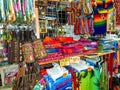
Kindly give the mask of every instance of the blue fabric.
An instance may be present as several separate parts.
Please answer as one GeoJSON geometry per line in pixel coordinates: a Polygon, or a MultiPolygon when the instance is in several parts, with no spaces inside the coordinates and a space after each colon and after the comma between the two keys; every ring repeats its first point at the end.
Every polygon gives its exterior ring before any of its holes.
{"type": "Polygon", "coordinates": [[[69,88],[72,88],[72,77],[70,73],[65,77],[61,77],[59,78],[55,81],[53,81],[53,80],[49,75],[45,75],[44,77],[46,81],[47,84],[46,87],[47,90],[73,90],[69,88]]]}

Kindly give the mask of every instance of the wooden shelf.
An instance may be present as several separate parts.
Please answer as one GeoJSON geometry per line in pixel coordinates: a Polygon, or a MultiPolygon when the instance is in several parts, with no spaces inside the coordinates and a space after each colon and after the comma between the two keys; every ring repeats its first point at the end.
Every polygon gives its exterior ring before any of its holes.
{"type": "Polygon", "coordinates": [[[90,54],[86,55],[82,55],[82,54],[70,56],[63,58],[62,58],[58,60],[52,60],[44,62],[38,62],[40,66],[41,65],[46,64],[54,62],[59,62],[60,60],[72,57],[76,56],[88,58],[94,58],[100,56],[106,55],[112,53],[116,52],[115,51],[111,51],[109,52],[105,52],[99,53],[95,53],[93,54],[97,54],[92,56],[90,54]]]}
{"type": "Polygon", "coordinates": [[[97,54],[92,56],[86,55],[83,57],[89,58],[93,58],[106,55],[112,53],[116,52],[115,51],[112,51],[108,52],[96,53],[97,54]]]}

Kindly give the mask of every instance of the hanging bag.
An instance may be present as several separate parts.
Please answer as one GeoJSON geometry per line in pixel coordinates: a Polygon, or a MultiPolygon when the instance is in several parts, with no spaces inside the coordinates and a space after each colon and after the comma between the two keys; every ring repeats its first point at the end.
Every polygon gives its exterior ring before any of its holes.
{"type": "Polygon", "coordinates": [[[31,43],[32,39],[30,33],[30,31],[28,30],[24,30],[26,31],[22,31],[24,32],[22,37],[23,37],[22,41],[23,40],[22,44],[23,43],[21,47],[24,61],[27,63],[31,63],[35,61],[34,54],[33,46],[32,45],[32,41],[31,43]]]}
{"type": "Polygon", "coordinates": [[[33,48],[32,45],[32,43],[28,42],[26,44],[25,42],[22,46],[23,57],[25,62],[28,63],[34,62],[35,61],[33,48]]]}
{"type": "Polygon", "coordinates": [[[33,46],[35,58],[37,60],[39,60],[46,57],[47,55],[47,54],[43,45],[43,44],[40,39],[33,41],[33,46]]]}

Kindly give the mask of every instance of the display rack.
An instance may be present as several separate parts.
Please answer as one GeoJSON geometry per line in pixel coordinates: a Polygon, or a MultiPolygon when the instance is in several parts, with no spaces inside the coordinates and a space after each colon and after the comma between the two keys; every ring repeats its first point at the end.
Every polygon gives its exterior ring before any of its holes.
{"type": "Polygon", "coordinates": [[[59,57],[61,58],[56,60],[52,58],[51,59],[50,61],[45,61],[47,62],[43,61],[42,63],[42,60],[38,61],[39,65],[41,65],[55,62],[59,62],[64,59],[66,59],[72,57],[77,57],[75,56],[80,57],[89,58],[93,58],[106,55],[109,54],[116,52],[115,51],[111,51],[107,52],[97,53],[89,54],[85,55],[87,54],[83,54],[73,55],[65,57],[59,57]]]}

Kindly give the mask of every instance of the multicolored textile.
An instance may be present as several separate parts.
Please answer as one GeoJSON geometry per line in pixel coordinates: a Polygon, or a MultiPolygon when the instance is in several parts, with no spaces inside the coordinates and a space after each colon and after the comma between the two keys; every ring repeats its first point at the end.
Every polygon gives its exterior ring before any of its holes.
{"type": "Polygon", "coordinates": [[[9,23],[17,22],[18,23],[23,23],[23,22],[27,23],[31,21],[35,18],[34,5],[34,1],[32,0],[0,0],[0,22],[9,23]]]}
{"type": "Polygon", "coordinates": [[[37,39],[39,40],[36,40],[33,42],[34,54],[36,60],[39,60],[47,56],[46,50],[45,49],[41,40],[37,39]]]}
{"type": "Polygon", "coordinates": [[[35,61],[33,47],[32,49],[32,44],[30,43],[26,43],[22,45],[22,49],[24,60],[25,62],[30,63],[35,61]]]}
{"type": "Polygon", "coordinates": [[[95,33],[94,31],[95,36],[97,34],[105,34],[107,29],[107,14],[95,14],[94,17],[94,29],[95,33]]]}
{"type": "Polygon", "coordinates": [[[100,78],[100,73],[99,68],[97,68],[91,71],[84,71],[80,73],[81,77],[80,83],[81,81],[80,86],[80,90],[101,90],[100,87],[100,82],[99,84],[100,78]]]}
{"type": "Polygon", "coordinates": [[[90,69],[86,70],[81,70],[83,71],[79,72],[74,69],[70,67],[68,67],[70,72],[72,73],[72,79],[73,77],[72,82],[73,86],[73,90],[101,90],[100,87],[100,68],[96,67],[96,68],[92,70],[93,69],[89,70],[90,69]]]}
{"type": "Polygon", "coordinates": [[[107,29],[107,15],[110,11],[114,9],[114,6],[112,0],[97,0],[94,2],[92,2],[97,4],[95,5],[93,5],[94,15],[94,28],[95,30],[94,35],[103,34],[105,34],[107,29]]]}
{"type": "Polygon", "coordinates": [[[49,75],[45,75],[44,77],[46,81],[46,90],[72,90],[72,80],[70,72],[69,74],[64,77],[64,76],[59,78],[55,81],[53,81],[53,80],[49,75]]]}

